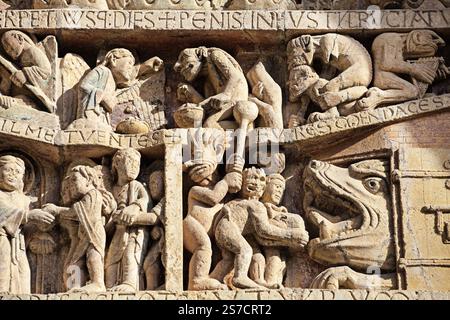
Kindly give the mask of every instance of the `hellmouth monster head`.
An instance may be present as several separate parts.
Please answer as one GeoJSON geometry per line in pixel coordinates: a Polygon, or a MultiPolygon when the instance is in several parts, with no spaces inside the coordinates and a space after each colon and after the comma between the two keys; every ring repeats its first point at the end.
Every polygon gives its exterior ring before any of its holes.
{"type": "Polygon", "coordinates": [[[310,241],[308,245],[308,251],[311,258],[327,266],[340,265],[346,265],[364,271],[369,267],[377,266],[386,271],[394,268],[393,242],[390,230],[390,215],[391,211],[390,198],[387,175],[387,162],[380,160],[368,160],[352,164],[347,168],[338,167],[324,162],[313,160],[306,168],[304,174],[304,185],[305,195],[303,205],[307,219],[314,225],[318,227],[320,236],[310,241]]]}

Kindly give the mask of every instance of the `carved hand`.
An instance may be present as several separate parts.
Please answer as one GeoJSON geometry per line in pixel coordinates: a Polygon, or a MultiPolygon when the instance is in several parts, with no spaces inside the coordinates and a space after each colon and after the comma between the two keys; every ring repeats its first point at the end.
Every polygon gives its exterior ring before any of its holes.
{"type": "Polygon", "coordinates": [[[195,90],[191,85],[187,84],[179,84],[177,90],[177,99],[182,102],[193,102],[193,94],[195,91],[195,90]]]}
{"type": "Polygon", "coordinates": [[[23,71],[18,71],[11,75],[11,80],[15,85],[19,87],[23,87],[26,84],[27,80],[27,79],[23,71]]]}
{"type": "Polygon", "coordinates": [[[434,69],[430,66],[423,64],[416,64],[412,69],[412,73],[411,75],[418,80],[428,84],[431,84],[434,80],[436,76],[436,73],[434,69]]]}
{"type": "Polygon", "coordinates": [[[111,112],[114,108],[117,105],[118,101],[115,95],[116,94],[111,94],[105,93],[103,97],[102,104],[108,112],[111,112]]]}
{"type": "Polygon", "coordinates": [[[252,88],[252,94],[257,98],[261,100],[264,100],[265,90],[264,84],[260,81],[252,88]]]}
{"type": "Polygon", "coordinates": [[[438,68],[437,73],[439,79],[446,79],[449,74],[450,76],[450,68],[448,67],[443,63],[441,63],[438,68]]]}
{"type": "Polygon", "coordinates": [[[308,233],[303,230],[299,228],[297,229],[292,229],[292,240],[293,240],[303,246],[306,246],[309,240],[309,236],[308,233]]]}
{"type": "Polygon", "coordinates": [[[302,125],[306,123],[306,121],[303,117],[294,114],[289,117],[288,128],[294,128],[302,125]]]}
{"type": "Polygon", "coordinates": [[[31,210],[28,214],[28,219],[31,221],[38,222],[46,224],[50,224],[49,225],[53,223],[55,219],[55,217],[50,213],[40,209],[33,209],[35,210],[31,210]]]}
{"type": "Polygon", "coordinates": [[[158,57],[156,57],[152,59],[152,63],[153,71],[156,72],[160,71],[164,64],[163,60],[158,57]]]}
{"type": "Polygon", "coordinates": [[[237,172],[232,172],[225,175],[224,179],[227,183],[229,190],[230,193],[236,193],[241,190],[242,186],[242,174],[237,172]]]}
{"type": "Polygon", "coordinates": [[[122,212],[119,218],[121,222],[122,222],[127,225],[132,225],[136,219],[138,214],[139,214],[140,208],[136,205],[130,205],[122,210],[122,212]]]}
{"type": "Polygon", "coordinates": [[[53,216],[57,216],[59,213],[60,209],[61,208],[51,203],[49,203],[42,206],[42,210],[53,215],[53,216]]]}

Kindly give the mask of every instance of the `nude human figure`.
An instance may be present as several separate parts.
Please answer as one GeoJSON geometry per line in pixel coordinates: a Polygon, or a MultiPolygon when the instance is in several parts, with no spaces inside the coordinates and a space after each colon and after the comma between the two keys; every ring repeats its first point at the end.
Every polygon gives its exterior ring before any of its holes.
{"type": "Polygon", "coordinates": [[[210,272],[212,260],[212,245],[210,237],[214,236],[214,223],[217,215],[223,206],[223,201],[227,194],[239,191],[241,184],[241,174],[237,172],[228,173],[222,180],[218,180],[217,165],[217,156],[207,133],[201,138],[204,146],[203,158],[192,161],[186,165],[190,179],[196,184],[190,190],[188,196],[188,211],[187,215],[183,221],[183,240],[184,246],[192,255],[189,265],[189,279],[188,290],[205,290],[226,289],[225,285],[210,276],[210,272]]]}
{"type": "Polygon", "coordinates": [[[249,94],[249,90],[246,78],[241,68],[235,59],[222,49],[214,48],[199,47],[186,49],[181,52],[175,65],[174,70],[182,75],[186,81],[190,83],[199,79],[204,79],[204,90],[203,94],[199,93],[190,84],[180,84],[177,93],[178,99],[183,102],[196,104],[205,109],[206,115],[203,127],[208,128],[237,128],[232,118],[233,114],[233,106],[240,101],[248,101],[249,94]]]}
{"type": "Polygon", "coordinates": [[[265,191],[266,183],[266,177],[263,170],[253,167],[243,171],[243,181],[241,193],[242,198],[228,202],[223,208],[216,229],[215,235],[218,246],[222,249],[222,259],[216,267],[215,272],[217,277],[223,279],[232,269],[234,264],[234,275],[232,281],[232,285],[237,288],[257,288],[261,286],[249,278],[248,273],[251,262],[253,250],[245,237],[254,236],[260,244],[270,243],[273,246],[286,246],[294,248],[302,248],[308,242],[308,235],[304,229],[287,228],[281,228],[271,223],[268,216],[266,207],[260,200],[265,191]]]}
{"type": "MultiPolygon", "coordinates": [[[[315,99],[323,111],[323,114],[316,114],[314,121],[334,115],[346,115],[355,112],[354,107],[356,101],[365,95],[372,80],[372,61],[370,56],[366,49],[356,40],[348,36],[332,33],[318,36],[303,35],[290,41],[288,46],[289,62],[289,68],[292,72],[296,72],[294,69],[300,66],[312,66],[314,60],[319,59],[324,65],[322,72],[311,85],[315,85],[316,95],[315,99]]],[[[310,87],[303,86],[297,87],[292,74],[290,82],[290,89],[291,101],[294,102],[293,97],[297,98],[310,87]],[[302,87],[302,91],[297,90],[302,87]]]]}
{"type": "MultiPolygon", "coordinates": [[[[285,229],[293,228],[298,230],[308,236],[308,232],[306,231],[303,219],[297,214],[289,213],[285,207],[280,205],[285,189],[285,178],[279,174],[272,174],[267,177],[267,183],[265,191],[261,199],[266,208],[270,224],[285,229]]],[[[286,267],[286,262],[281,251],[284,248],[280,246],[273,246],[271,242],[259,238],[256,234],[256,240],[262,244],[262,252],[256,255],[262,255],[253,258],[255,261],[253,269],[258,271],[256,282],[268,288],[278,288],[282,287],[283,274],[286,267]]]]}
{"type": "Polygon", "coordinates": [[[360,100],[357,105],[358,110],[369,110],[385,104],[402,102],[419,98],[419,88],[411,82],[402,78],[402,76],[407,75],[427,84],[431,84],[438,76],[442,78],[450,74],[450,70],[441,62],[436,68],[426,63],[414,63],[407,61],[411,59],[430,58],[435,56],[439,47],[445,46],[445,41],[433,31],[429,30],[415,30],[409,33],[385,33],[378,36],[374,41],[372,47],[372,53],[374,61],[374,79],[373,86],[367,94],[367,97],[360,100]]]}

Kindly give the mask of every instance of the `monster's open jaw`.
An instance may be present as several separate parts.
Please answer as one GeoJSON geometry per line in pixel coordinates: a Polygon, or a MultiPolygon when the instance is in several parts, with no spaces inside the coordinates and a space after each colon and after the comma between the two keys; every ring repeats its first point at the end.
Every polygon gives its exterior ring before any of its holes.
{"type": "MultiPolygon", "coordinates": [[[[337,187],[331,184],[327,186],[324,185],[313,177],[309,177],[305,182],[304,186],[305,193],[303,205],[306,214],[311,222],[319,225],[322,221],[326,223],[333,224],[345,221],[363,214],[364,208],[354,199],[341,190],[338,190],[337,187]]],[[[337,232],[336,236],[344,232],[337,232]]]]}

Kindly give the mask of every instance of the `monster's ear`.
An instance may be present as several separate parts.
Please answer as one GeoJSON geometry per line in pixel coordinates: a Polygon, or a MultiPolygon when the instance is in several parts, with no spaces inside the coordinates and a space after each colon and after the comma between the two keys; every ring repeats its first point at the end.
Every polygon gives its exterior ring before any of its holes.
{"type": "Polygon", "coordinates": [[[313,49],[313,40],[312,36],[308,35],[304,35],[300,37],[301,45],[305,52],[311,52],[313,49]]]}
{"type": "Polygon", "coordinates": [[[439,36],[436,32],[430,30],[431,35],[435,44],[440,47],[444,47],[446,43],[444,39],[439,36]]]}
{"type": "Polygon", "coordinates": [[[195,49],[195,52],[197,56],[200,59],[198,60],[202,60],[207,57],[208,53],[208,49],[206,47],[202,46],[195,49]]]}

